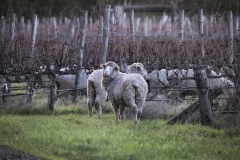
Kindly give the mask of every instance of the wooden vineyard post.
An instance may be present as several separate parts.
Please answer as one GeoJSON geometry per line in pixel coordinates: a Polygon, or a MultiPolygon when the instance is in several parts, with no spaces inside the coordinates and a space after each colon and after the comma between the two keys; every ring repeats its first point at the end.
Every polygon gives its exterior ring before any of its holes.
{"type": "Polygon", "coordinates": [[[228,56],[229,54],[227,62],[228,66],[232,66],[232,63],[234,59],[234,55],[233,40],[233,18],[232,11],[228,11],[228,39],[229,47],[229,51],[228,56]]]}
{"type": "Polygon", "coordinates": [[[29,58],[28,68],[31,70],[31,74],[32,74],[28,82],[28,91],[29,95],[28,96],[27,103],[31,103],[32,102],[33,90],[34,92],[33,85],[33,69],[32,71],[34,60],[34,56],[35,44],[37,31],[38,23],[38,19],[36,14],[33,15],[32,29],[32,33],[31,40],[32,40],[31,44],[31,48],[29,58]]]}
{"type": "Polygon", "coordinates": [[[213,122],[210,103],[208,97],[208,85],[207,87],[208,80],[206,72],[206,68],[203,66],[198,66],[194,68],[194,77],[196,82],[197,88],[197,93],[199,100],[199,106],[201,122],[204,125],[211,125],[213,122]]]}
{"type": "Polygon", "coordinates": [[[54,38],[58,38],[57,25],[57,21],[56,17],[52,17],[52,24],[54,36],[54,38]]]}
{"type": "Polygon", "coordinates": [[[29,58],[30,56],[29,61],[29,66],[27,67],[32,68],[33,63],[34,59],[34,51],[36,38],[38,23],[38,19],[36,14],[33,15],[32,29],[32,33],[31,40],[32,40],[31,44],[31,48],[29,58]]]}
{"type": "Polygon", "coordinates": [[[99,29],[98,33],[98,36],[101,37],[103,36],[103,16],[100,16],[99,19],[99,24],[98,31],[99,29]]]}
{"type": "Polygon", "coordinates": [[[111,23],[111,27],[110,31],[111,29],[111,34],[113,41],[114,42],[115,42],[115,38],[116,32],[115,34],[116,30],[116,22],[115,15],[115,11],[111,11],[110,19],[111,23]]]}
{"type": "Polygon", "coordinates": [[[7,99],[5,98],[8,96],[3,95],[8,93],[8,87],[6,83],[3,85],[3,92],[2,101],[4,104],[7,103],[7,99]]]}
{"type": "Polygon", "coordinates": [[[24,35],[25,33],[25,22],[23,21],[25,21],[23,16],[21,16],[20,23],[21,34],[24,35]]]}
{"type": "Polygon", "coordinates": [[[74,20],[72,16],[71,19],[68,30],[65,41],[63,48],[63,49],[60,61],[60,65],[59,67],[61,68],[65,62],[65,61],[66,57],[65,59],[68,49],[68,48],[70,44],[71,39],[74,37],[73,28],[74,30],[74,20]]]}
{"type": "Polygon", "coordinates": [[[144,36],[148,36],[148,32],[149,30],[148,27],[149,29],[148,23],[149,25],[148,21],[149,23],[148,17],[145,17],[144,20],[144,32],[143,30],[144,34],[143,32],[144,36]]]}
{"type": "Polygon", "coordinates": [[[204,41],[204,30],[203,23],[204,25],[203,13],[203,9],[199,9],[198,12],[198,25],[199,35],[200,41],[200,45],[202,60],[201,62],[203,63],[205,62],[204,58],[205,56],[204,41]]]}
{"type": "Polygon", "coordinates": [[[87,23],[88,15],[88,11],[83,11],[83,15],[81,30],[81,37],[80,48],[79,52],[80,58],[79,65],[80,69],[77,70],[75,81],[75,86],[74,90],[75,88],[73,95],[73,103],[76,103],[77,102],[77,98],[80,92],[81,80],[81,76],[80,76],[82,71],[83,63],[83,55],[85,42],[86,32],[87,23]]]}
{"type": "Polygon", "coordinates": [[[193,33],[190,19],[187,17],[186,19],[185,17],[185,22],[189,30],[190,37],[193,38],[193,33]]]}
{"type": "Polygon", "coordinates": [[[52,64],[49,68],[49,72],[50,71],[48,74],[50,82],[50,86],[49,99],[49,103],[48,105],[49,109],[53,110],[54,109],[54,105],[56,97],[56,91],[55,87],[56,81],[55,66],[53,65],[52,64]]]}
{"type": "Polygon", "coordinates": [[[123,23],[123,13],[124,15],[123,11],[123,7],[121,6],[117,6],[119,5],[115,6],[114,7],[115,16],[116,20],[116,24],[118,24],[118,26],[122,25],[123,23]]]}
{"type": "Polygon", "coordinates": [[[29,19],[27,21],[27,26],[26,33],[30,35],[31,33],[31,23],[29,19]]]}
{"type": "Polygon", "coordinates": [[[92,34],[93,32],[93,20],[91,15],[89,18],[89,28],[91,32],[92,34]]]}
{"type": "Polygon", "coordinates": [[[3,38],[5,31],[6,25],[6,21],[4,17],[2,15],[0,25],[0,30],[1,38],[3,38]]]}
{"type": "Polygon", "coordinates": [[[109,28],[110,15],[111,5],[106,5],[103,19],[103,25],[104,23],[103,30],[103,41],[101,55],[101,60],[100,64],[102,64],[106,62],[107,51],[108,47],[109,29],[110,27],[109,28]]]}
{"type": "Polygon", "coordinates": [[[168,17],[167,22],[167,35],[169,36],[172,32],[172,26],[171,21],[171,17],[168,17]]]}
{"type": "Polygon", "coordinates": [[[184,10],[180,10],[179,13],[179,41],[181,42],[184,38],[184,10]]]}
{"type": "Polygon", "coordinates": [[[131,39],[134,44],[135,42],[135,32],[134,19],[134,10],[131,10],[130,21],[131,37],[131,39]]]}
{"type": "MultiPolygon", "coordinates": [[[[8,61],[9,65],[9,70],[12,70],[13,65],[14,49],[14,41],[15,37],[16,23],[15,25],[16,21],[16,16],[14,13],[11,17],[10,28],[10,45],[11,49],[10,47],[9,62],[8,61]]],[[[8,87],[9,91],[7,92],[11,93],[11,87],[12,89],[11,85],[12,86],[10,82],[7,82],[8,87]]]]}
{"type": "Polygon", "coordinates": [[[237,15],[236,20],[236,36],[239,36],[240,34],[240,16],[237,15]]]}

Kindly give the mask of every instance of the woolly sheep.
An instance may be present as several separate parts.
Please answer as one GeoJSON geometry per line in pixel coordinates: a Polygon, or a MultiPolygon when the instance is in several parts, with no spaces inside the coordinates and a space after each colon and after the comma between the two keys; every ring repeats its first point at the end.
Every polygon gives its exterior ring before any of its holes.
{"type": "Polygon", "coordinates": [[[149,80],[150,82],[150,77],[145,69],[143,64],[141,63],[134,63],[132,64],[127,66],[127,73],[131,74],[132,73],[136,73],[142,75],[147,82],[150,83],[149,80]]]}
{"type": "Polygon", "coordinates": [[[101,85],[101,78],[103,73],[101,72],[103,71],[102,69],[98,69],[98,70],[93,71],[89,76],[87,80],[87,96],[88,114],[90,118],[92,115],[93,110],[93,106],[95,106],[96,112],[97,110],[98,118],[100,118],[102,117],[102,109],[101,105],[105,102],[106,102],[106,94],[104,89],[101,85]]]}
{"type": "MultiPolygon", "coordinates": [[[[159,93],[163,93],[157,89],[160,87],[165,88],[163,87],[167,88],[171,86],[179,87],[196,86],[195,81],[194,79],[183,80],[183,78],[187,77],[192,78],[194,77],[194,74],[193,69],[186,70],[182,69],[176,69],[170,70],[163,69],[159,70],[153,70],[150,74],[149,72],[150,82],[149,88],[150,88],[148,95],[148,100],[154,99],[159,93]]],[[[174,98],[180,95],[181,91],[173,91],[175,92],[170,91],[168,94],[168,97],[171,98],[174,96],[174,98]]]]}
{"type": "Polygon", "coordinates": [[[155,97],[159,92],[159,89],[155,89],[158,87],[167,87],[169,86],[169,82],[167,78],[167,71],[166,69],[162,69],[160,70],[154,70],[150,73],[149,74],[149,92],[147,98],[147,99],[151,99],[155,97]]]}
{"type": "Polygon", "coordinates": [[[186,90],[182,91],[170,91],[167,93],[167,97],[173,99],[177,99],[181,101],[182,101],[180,97],[181,97],[182,93],[187,93],[187,92],[192,94],[193,91],[192,88],[196,88],[196,83],[194,79],[194,73],[193,69],[186,69],[188,70],[182,69],[173,69],[168,71],[168,80],[169,80],[171,85],[172,85],[176,88],[183,88],[186,90]],[[191,78],[189,79],[182,79],[184,78],[191,78]],[[188,89],[190,90],[187,90],[188,89]]]}
{"type": "MultiPolygon", "coordinates": [[[[220,76],[220,74],[218,74],[214,71],[210,69],[207,69],[207,75],[209,76],[208,80],[208,84],[207,84],[209,89],[225,88],[226,89],[222,89],[223,93],[217,97],[212,101],[212,105],[219,105],[216,107],[223,108],[219,106],[228,106],[230,103],[229,99],[234,97],[236,93],[236,90],[234,86],[235,86],[233,82],[224,77],[216,77],[214,78],[210,76],[220,76]]],[[[196,88],[196,83],[194,79],[194,74],[194,73],[193,69],[183,70],[185,69],[176,69],[168,75],[171,82],[173,79],[178,80],[178,83],[173,87],[178,87],[187,89],[188,88],[196,88]],[[183,78],[193,78],[193,79],[186,79],[180,80],[183,78]]],[[[168,94],[168,98],[179,98],[183,91],[170,91],[168,94]]]]}
{"type": "Polygon", "coordinates": [[[119,120],[119,115],[121,118],[124,114],[125,106],[130,107],[133,114],[135,124],[139,122],[141,114],[142,114],[142,110],[145,104],[145,101],[148,90],[148,85],[144,78],[141,75],[133,73],[134,74],[129,74],[123,73],[119,71],[119,67],[116,63],[112,62],[108,62],[100,66],[104,69],[103,70],[102,85],[106,91],[109,99],[110,99],[112,105],[115,113],[115,120],[117,124],[119,120]]]}
{"type": "MultiPolygon", "coordinates": [[[[57,93],[57,97],[55,98],[62,97],[67,97],[68,95],[73,93],[73,91],[66,91],[69,90],[74,89],[75,85],[75,81],[76,75],[62,75],[56,74],[56,90],[63,90],[57,93]]],[[[35,88],[45,88],[44,90],[50,86],[50,81],[49,76],[45,74],[40,72],[39,74],[36,74],[35,79],[35,88]]],[[[86,87],[87,79],[89,75],[83,70],[82,70],[80,74],[80,89],[85,89],[86,87]]]]}
{"type": "MultiPolygon", "coordinates": [[[[223,109],[231,107],[231,104],[234,103],[234,99],[236,96],[236,89],[234,83],[230,80],[224,77],[218,77],[216,78],[209,78],[208,81],[208,87],[212,89],[222,88],[222,93],[213,100],[212,101],[213,108],[215,108],[219,110],[223,110],[223,109]]],[[[211,70],[207,70],[208,77],[209,76],[218,76],[220,75],[211,70]]]]}
{"type": "MultiPolygon", "coordinates": [[[[93,109],[93,107],[94,105],[96,112],[97,110],[98,118],[100,118],[102,117],[102,104],[105,103],[107,98],[106,95],[105,91],[101,84],[102,74],[103,76],[102,69],[98,69],[98,70],[93,71],[90,75],[87,80],[87,96],[88,114],[90,118],[92,115],[93,109]]],[[[127,66],[127,72],[128,74],[135,73],[142,75],[145,79],[146,81],[149,79],[147,71],[144,68],[143,64],[141,63],[134,63],[132,64],[127,66]]]]}
{"type": "MultiPolygon", "coordinates": [[[[76,75],[56,75],[56,82],[57,90],[61,90],[74,89],[75,87],[75,81],[76,75]]],[[[87,79],[89,75],[83,70],[82,70],[80,74],[80,89],[85,89],[87,86],[87,79]]],[[[57,95],[58,97],[67,96],[69,94],[73,94],[73,91],[60,91],[62,92],[58,92],[57,95]]]]}

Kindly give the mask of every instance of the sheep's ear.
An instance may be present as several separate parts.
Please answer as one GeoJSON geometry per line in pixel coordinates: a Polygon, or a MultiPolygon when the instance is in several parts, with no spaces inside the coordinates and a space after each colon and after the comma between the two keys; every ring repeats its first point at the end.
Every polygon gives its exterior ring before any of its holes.
{"type": "Polygon", "coordinates": [[[104,64],[100,64],[101,69],[102,68],[105,68],[107,66],[104,64]]]}
{"type": "Polygon", "coordinates": [[[141,67],[139,66],[136,67],[138,71],[141,71],[141,67]]]}
{"type": "Polygon", "coordinates": [[[115,70],[119,71],[120,70],[119,66],[115,66],[115,70]]]}

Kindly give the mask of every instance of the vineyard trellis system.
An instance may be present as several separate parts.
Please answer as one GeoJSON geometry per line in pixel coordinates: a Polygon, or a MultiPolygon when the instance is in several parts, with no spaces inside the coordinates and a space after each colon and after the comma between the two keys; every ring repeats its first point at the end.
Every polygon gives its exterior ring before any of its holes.
{"type": "MultiPolygon", "coordinates": [[[[9,83],[13,83],[28,82],[28,87],[16,88],[10,86],[10,90],[16,90],[21,89],[26,90],[34,86],[34,78],[40,71],[42,67],[46,67],[48,71],[41,73],[52,76],[50,84],[47,88],[51,88],[49,92],[55,95],[54,84],[57,79],[54,78],[56,74],[75,74],[82,70],[90,71],[99,68],[99,64],[109,60],[116,62],[121,66],[135,62],[143,63],[149,72],[155,69],[187,69],[199,66],[211,66],[214,71],[219,72],[223,66],[230,67],[235,73],[226,73],[220,77],[230,77],[234,82],[238,95],[240,70],[239,66],[240,54],[239,25],[240,21],[238,16],[234,19],[231,10],[221,17],[217,17],[213,15],[204,15],[201,9],[185,16],[183,10],[180,11],[180,16],[176,18],[164,14],[158,21],[150,17],[146,17],[142,19],[134,16],[134,12],[132,9],[128,18],[127,13],[119,12],[119,8],[115,7],[111,10],[111,6],[107,5],[105,9],[104,15],[94,22],[88,20],[88,12],[83,12],[84,16],[80,17],[72,16],[71,18],[49,17],[38,19],[37,15],[33,15],[33,19],[26,24],[23,16],[19,24],[15,13],[10,17],[1,17],[0,56],[0,79],[4,79],[9,83]],[[64,72],[60,71],[63,67],[68,69],[64,72]],[[51,66],[54,66],[54,70],[51,70],[51,66]]],[[[180,90],[198,90],[198,88],[175,88],[173,87],[166,88],[173,91],[180,90]]],[[[0,97],[14,96],[14,94],[8,93],[2,93],[0,97]]],[[[79,91],[77,82],[71,91],[79,91]]],[[[236,107],[234,112],[238,112],[240,107],[236,107]]],[[[24,94],[33,96],[32,92],[24,94]]],[[[51,105],[53,110],[54,99],[51,105]]],[[[167,89],[158,87],[159,90],[167,89]]],[[[21,92],[15,95],[23,95],[21,92]]],[[[124,72],[124,67],[120,69],[124,72]]],[[[4,92],[3,88],[0,92],[4,92]]],[[[61,89],[56,92],[61,92],[61,89]]]]}

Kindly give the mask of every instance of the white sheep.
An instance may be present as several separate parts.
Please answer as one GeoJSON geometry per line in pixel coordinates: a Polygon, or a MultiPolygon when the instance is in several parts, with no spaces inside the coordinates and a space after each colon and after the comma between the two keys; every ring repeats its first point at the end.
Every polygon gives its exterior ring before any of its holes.
{"type": "Polygon", "coordinates": [[[147,99],[151,99],[153,98],[160,92],[159,87],[167,87],[169,86],[169,82],[167,78],[167,71],[166,69],[162,69],[160,70],[154,70],[150,73],[149,74],[149,92],[147,98],[147,99]]]}
{"type": "MultiPolygon", "coordinates": [[[[229,80],[225,77],[218,77],[222,74],[218,74],[214,71],[208,68],[207,69],[208,82],[207,85],[209,89],[213,89],[222,88],[222,94],[221,94],[214,99],[212,101],[212,105],[217,105],[218,109],[222,109],[224,107],[229,106],[232,100],[230,99],[233,98],[236,94],[236,89],[234,83],[230,80],[229,80]]],[[[194,91],[193,87],[194,88],[196,88],[196,83],[194,79],[194,73],[193,69],[183,70],[185,69],[176,69],[174,70],[169,72],[169,79],[171,83],[174,83],[174,81],[177,81],[176,85],[174,85],[175,88],[184,89],[184,91],[172,91],[168,92],[168,98],[175,98],[179,97],[182,93],[188,90],[194,91]],[[189,79],[183,79],[185,78],[191,78],[189,79]]]]}
{"type": "Polygon", "coordinates": [[[138,63],[134,63],[132,64],[127,66],[127,72],[128,74],[135,73],[142,75],[147,82],[147,83],[151,83],[149,82],[150,80],[150,78],[146,70],[145,69],[143,64],[141,63],[136,62],[138,63]]]}
{"type": "Polygon", "coordinates": [[[101,105],[106,102],[107,97],[104,89],[101,85],[101,81],[102,75],[103,70],[102,69],[98,69],[98,70],[93,71],[89,76],[87,80],[87,96],[88,114],[90,118],[92,115],[93,110],[93,106],[95,106],[96,112],[97,110],[98,118],[100,118],[102,117],[102,107],[101,105]]]}
{"type": "Polygon", "coordinates": [[[125,107],[130,107],[133,114],[135,124],[136,123],[138,123],[140,119],[144,105],[145,105],[145,101],[148,90],[148,85],[144,78],[141,75],[137,74],[129,74],[123,73],[119,71],[119,67],[116,63],[112,62],[108,62],[100,66],[104,69],[103,70],[102,85],[106,91],[109,99],[110,99],[112,105],[115,113],[115,120],[117,124],[119,120],[119,116],[123,115],[124,113],[125,107]]]}
{"type": "Polygon", "coordinates": [[[214,89],[221,88],[222,90],[222,94],[218,95],[215,99],[213,99],[211,103],[212,103],[213,107],[214,108],[218,110],[222,110],[227,108],[231,108],[232,105],[230,104],[234,103],[234,99],[236,96],[236,89],[234,83],[230,80],[225,77],[216,77],[220,75],[211,70],[207,70],[208,77],[209,76],[217,76],[214,78],[209,78],[208,81],[208,86],[210,89],[214,89]]]}
{"type": "MultiPolygon", "coordinates": [[[[94,105],[96,112],[97,110],[98,118],[100,118],[102,117],[102,104],[106,102],[107,96],[104,89],[101,84],[102,75],[102,69],[98,69],[98,70],[93,71],[89,76],[87,80],[87,96],[88,114],[90,118],[92,115],[93,109],[93,107],[94,105]]],[[[144,68],[143,64],[141,63],[134,63],[132,64],[127,66],[127,72],[128,74],[135,73],[142,75],[145,79],[146,81],[149,79],[147,71],[144,68]]],[[[124,118],[124,115],[121,114],[122,118],[124,118]]]]}
{"type": "MultiPolygon", "coordinates": [[[[57,97],[61,97],[65,96],[65,97],[70,94],[73,94],[73,91],[68,91],[66,90],[71,90],[75,88],[75,83],[76,75],[58,75],[57,73],[56,78],[56,86],[58,91],[59,89],[59,92],[57,92],[57,97]]],[[[80,85],[80,89],[85,89],[87,86],[87,79],[89,75],[83,70],[80,73],[80,77],[79,81],[80,85]]]]}
{"type": "MultiPolygon", "coordinates": [[[[56,91],[59,91],[56,94],[56,98],[62,97],[60,98],[66,97],[70,94],[71,96],[73,93],[73,91],[72,91],[75,87],[75,81],[76,75],[62,75],[56,74],[56,86],[55,84],[56,91]]],[[[34,84],[35,88],[39,88],[39,89],[43,88],[44,91],[48,91],[49,88],[51,84],[50,76],[46,74],[43,73],[45,72],[39,72],[38,74],[37,72],[34,80],[34,84]]],[[[86,87],[87,79],[89,75],[83,70],[80,73],[80,89],[86,89],[86,87]]]]}
{"type": "Polygon", "coordinates": [[[196,83],[194,79],[194,73],[193,69],[173,69],[168,71],[168,79],[172,87],[177,89],[178,90],[170,91],[167,93],[167,97],[173,99],[177,99],[181,101],[183,100],[179,97],[181,97],[182,93],[187,93],[187,92],[192,94],[193,91],[194,92],[194,88],[196,88],[196,83]],[[189,79],[184,79],[184,78],[188,78],[189,79]],[[182,92],[181,90],[182,88],[182,92]]]}

